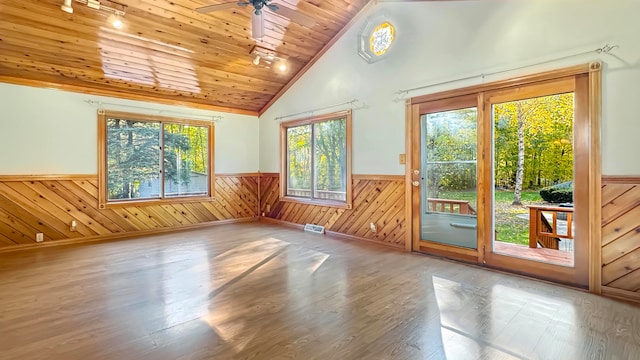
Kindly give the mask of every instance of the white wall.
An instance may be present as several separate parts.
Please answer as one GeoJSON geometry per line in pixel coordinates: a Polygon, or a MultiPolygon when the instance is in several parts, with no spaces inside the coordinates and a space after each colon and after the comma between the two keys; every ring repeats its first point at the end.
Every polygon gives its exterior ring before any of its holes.
{"type": "Polygon", "coordinates": [[[201,116],[219,115],[223,118],[215,123],[215,173],[257,172],[259,166],[258,159],[258,117],[215,112],[197,109],[82,94],[56,90],[13,85],[0,83],[0,175],[57,174],[97,174],[97,105],[91,105],[85,101],[90,100],[119,105],[104,105],[103,108],[112,110],[178,117],[182,114],[191,115],[196,119],[205,119],[201,116]],[[121,106],[123,105],[154,109],[148,110],[121,106]]]}
{"type": "MultiPolygon", "coordinates": [[[[383,3],[376,5],[329,50],[299,81],[260,118],[260,171],[278,172],[278,117],[341,103],[356,98],[365,104],[364,108],[354,110],[353,172],[363,174],[403,174],[404,166],[398,164],[398,154],[405,152],[404,129],[404,102],[392,100],[397,90],[499,70],[533,64],[595,49],[607,43],[620,45],[614,56],[591,54],[484,78],[485,82],[597,60],[603,61],[603,113],[602,138],[603,174],[640,174],[640,162],[635,158],[639,150],[640,124],[638,117],[640,113],[640,43],[636,40],[640,31],[640,0],[533,0],[527,1],[483,0],[479,1],[416,2],[383,3]],[[373,64],[366,63],[357,56],[357,37],[367,17],[375,17],[385,13],[397,26],[397,41],[386,59],[373,64]]],[[[412,92],[409,97],[480,83],[481,78],[412,92]]]]}

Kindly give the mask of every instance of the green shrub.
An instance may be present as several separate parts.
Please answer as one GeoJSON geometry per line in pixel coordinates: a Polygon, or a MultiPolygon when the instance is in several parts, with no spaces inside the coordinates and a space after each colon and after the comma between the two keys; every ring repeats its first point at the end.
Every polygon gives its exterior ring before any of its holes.
{"type": "Polygon", "coordinates": [[[566,182],[559,184],[543,188],[539,192],[542,199],[548,202],[552,203],[556,203],[573,202],[573,182],[566,182]]]}
{"type": "Polygon", "coordinates": [[[569,203],[573,202],[573,189],[558,189],[550,193],[552,199],[548,202],[557,203],[569,203]]]}
{"type": "Polygon", "coordinates": [[[540,190],[539,193],[542,199],[548,202],[550,201],[551,194],[554,190],[556,190],[551,187],[545,187],[540,190]]]}

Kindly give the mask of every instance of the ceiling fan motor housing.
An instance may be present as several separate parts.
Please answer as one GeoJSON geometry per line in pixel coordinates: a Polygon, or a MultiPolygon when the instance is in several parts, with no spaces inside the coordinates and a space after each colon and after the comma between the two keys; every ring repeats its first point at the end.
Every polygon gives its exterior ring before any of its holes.
{"type": "Polygon", "coordinates": [[[249,0],[246,2],[238,2],[238,5],[243,6],[245,6],[250,4],[255,8],[254,12],[257,16],[262,14],[262,10],[265,6],[271,10],[272,11],[276,11],[280,8],[276,5],[269,4],[271,0],[249,0]]]}

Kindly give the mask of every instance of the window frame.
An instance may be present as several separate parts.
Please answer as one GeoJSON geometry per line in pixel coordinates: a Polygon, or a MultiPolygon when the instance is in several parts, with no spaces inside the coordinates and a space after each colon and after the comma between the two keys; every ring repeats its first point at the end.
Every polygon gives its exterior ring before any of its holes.
{"type": "Polygon", "coordinates": [[[98,110],[98,205],[100,209],[115,207],[120,207],[177,203],[210,201],[214,200],[215,186],[214,156],[215,152],[214,143],[215,127],[213,121],[186,119],[116,111],[98,110]],[[108,200],[108,188],[107,139],[107,122],[109,118],[160,123],[160,132],[161,145],[160,158],[161,174],[160,178],[161,197],[152,199],[134,199],[108,200]],[[174,124],[206,127],[208,131],[208,195],[188,196],[177,196],[165,197],[164,192],[164,128],[164,124],[174,124]]]}
{"type": "MultiPolygon", "coordinates": [[[[352,209],[352,110],[346,110],[284,122],[280,122],[280,201],[323,206],[347,209],[352,209]],[[345,120],[346,174],[345,184],[346,184],[346,201],[307,198],[288,196],[287,191],[288,158],[287,153],[287,129],[295,127],[309,125],[334,120],[342,119],[343,117],[345,120]]],[[[312,169],[312,178],[314,175],[315,169],[312,169]]],[[[312,148],[312,154],[316,151],[312,148]]]]}

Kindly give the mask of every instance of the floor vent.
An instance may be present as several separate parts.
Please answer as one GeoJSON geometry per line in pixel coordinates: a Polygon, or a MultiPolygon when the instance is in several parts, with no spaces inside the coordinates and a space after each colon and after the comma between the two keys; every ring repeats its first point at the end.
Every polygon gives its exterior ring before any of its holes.
{"type": "Polygon", "coordinates": [[[313,224],[307,224],[303,227],[305,231],[319,234],[324,234],[324,227],[322,226],[317,225],[313,224]]]}

